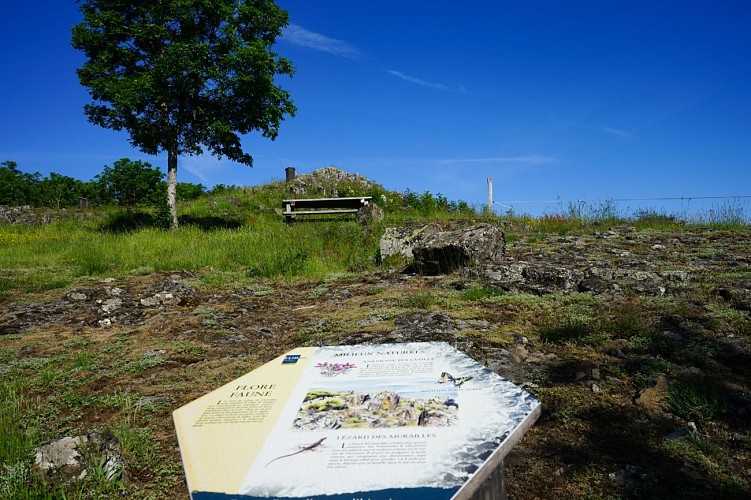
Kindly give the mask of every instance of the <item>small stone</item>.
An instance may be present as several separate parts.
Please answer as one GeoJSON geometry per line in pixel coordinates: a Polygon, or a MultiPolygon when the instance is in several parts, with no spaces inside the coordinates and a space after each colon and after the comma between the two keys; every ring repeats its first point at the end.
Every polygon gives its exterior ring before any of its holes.
{"type": "Polygon", "coordinates": [[[147,297],[143,298],[140,300],[140,304],[146,307],[153,307],[159,305],[159,300],[157,296],[153,296],[151,297],[147,297]]]}
{"type": "Polygon", "coordinates": [[[134,403],[134,408],[139,409],[146,407],[152,407],[157,406],[171,402],[171,398],[168,396],[146,396],[141,398],[134,403]]]}
{"type": "Polygon", "coordinates": [[[600,392],[600,388],[596,383],[592,383],[591,385],[591,389],[593,393],[598,393],[600,392]]]}
{"type": "Polygon", "coordinates": [[[596,380],[600,380],[601,378],[600,370],[596,368],[593,368],[591,371],[591,375],[592,379],[596,380]]]}
{"type": "Polygon", "coordinates": [[[168,292],[163,292],[158,294],[162,303],[166,305],[178,305],[180,302],[180,298],[168,292]]]}
{"type": "Polygon", "coordinates": [[[574,381],[579,381],[585,378],[587,373],[580,371],[576,373],[574,381]]]}
{"type": "Polygon", "coordinates": [[[106,318],[101,320],[100,320],[97,322],[99,326],[104,328],[108,328],[112,326],[112,319],[108,318],[106,318]]]}
{"type": "Polygon", "coordinates": [[[84,301],[88,299],[87,295],[83,293],[79,292],[72,292],[67,295],[67,296],[70,300],[77,301],[84,301]]]}
{"type": "Polygon", "coordinates": [[[102,311],[108,314],[113,312],[119,308],[122,304],[122,299],[118,298],[114,298],[105,300],[101,303],[101,307],[102,311]]]}
{"type": "Polygon", "coordinates": [[[662,375],[657,377],[654,387],[644,389],[638,397],[636,403],[652,413],[661,413],[665,407],[668,395],[668,383],[666,378],[662,375]]]}
{"type": "Polygon", "coordinates": [[[624,350],[628,347],[629,341],[626,339],[615,339],[609,342],[605,348],[606,353],[611,356],[618,357],[620,358],[625,357],[624,350]]]}
{"type": "Polygon", "coordinates": [[[156,357],[160,357],[167,353],[165,352],[167,351],[160,349],[151,349],[143,353],[142,358],[156,357]]]}
{"type": "Polygon", "coordinates": [[[664,245],[660,244],[655,244],[651,246],[652,251],[653,250],[659,251],[661,250],[665,250],[666,247],[664,245]]]}
{"type": "Polygon", "coordinates": [[[141,305],[148,307],[154,307],[160,305],[178,305],[180,302],[180,298],[169,292],[160,292],[153,296],[149,297],[142,298],[140,301],[141,305]]]}
{"type": "Polygon", "coordinates": [[[85,470],[81,455],[78,450],[79,446],[85,445],[87,439],[83,436],[75,437],[68,436],[48,444],[37,449],[35,455],[35,465],[38,471],[47,479],[51,479],[58,474],[63,474],[69,476],[78,476],[81,472],[85,470]]]}
{"type": "Polygon", "coordinates": [[[528,350],[522,346],[517,346],[510,350],[510,354],[512,358],[515,363],[521,363],[525,361],[529,356],[528,350]]]}

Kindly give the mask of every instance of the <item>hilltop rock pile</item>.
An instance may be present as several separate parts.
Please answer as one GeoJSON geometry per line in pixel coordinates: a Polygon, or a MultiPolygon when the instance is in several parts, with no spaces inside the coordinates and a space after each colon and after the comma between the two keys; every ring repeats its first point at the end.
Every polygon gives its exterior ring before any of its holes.
{"type": "Polygon", "coordinates": [[[378,185],[360,174],[352,174],[344,171],[332,166],[318,169],[309,174],[303,174],[298,176],[289,183],[289,188],[295,196],[302,197],[311,194],[321,193],[324,197],[338,197],[334,186],[345,185],[355,186],[364,190],[378,185]]]}

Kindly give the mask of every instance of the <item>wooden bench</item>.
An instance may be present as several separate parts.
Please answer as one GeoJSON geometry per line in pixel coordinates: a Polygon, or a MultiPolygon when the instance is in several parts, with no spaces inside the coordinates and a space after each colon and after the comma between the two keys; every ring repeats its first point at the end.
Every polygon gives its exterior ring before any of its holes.
{"type": "Polygon", "coordinates": [[[369,204],[373,197],[364,196],[361,197],[325,198],[303,199],[290,199],[282,201],[283,213],[287,223],[293,222],[297,216],[351,214],[357,213],[361,208],[369,204]]]}

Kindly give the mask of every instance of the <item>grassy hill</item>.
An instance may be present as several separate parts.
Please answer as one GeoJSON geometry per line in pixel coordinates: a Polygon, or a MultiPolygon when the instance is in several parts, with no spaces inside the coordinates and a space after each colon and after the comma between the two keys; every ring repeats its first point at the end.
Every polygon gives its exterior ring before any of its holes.
{"type": "Polygon", "coordinates": [[[751,343],[751,229],[734,218],[692,224],[655,212],[628,218],[574,211],[544,217],[496,216],[426,193],[392,193],[365,179],[331,170],[319,177],[246,189],[232,188],[180,205],[182,228],[171,232],[154,227],[155,214],[146,209],[131,214],[115,211],[34,212],[38,224],[0,224],[0,498],[188,498],[170,411],[298,346],[391,341],[400,339],[449,341],[505,377],[533,392],[544,403],[542,417],[506,460],[510,498],[741,498],[751,495],[751,398],[749,394],[751,343]],[[506,234],[508,264],[527,263],[530,269],[606,268],[640,277],[645,267],[683,281],[669,288],[621,286],[598,292],[571,289],[548,292],[504,287],[480,274],[464,273],[435,277],[403,274],[401,263],[380,264],[375,257],[384,227],[435,222],[452,229],[482,221],[501,226],[506,234]],[[31,471],[32,449],[53,440],[94,432],[118,438],[125,466],[114,481],[107,481],[98,448],[87,457],[88,476],[81,481],[45,483],[31,471]],[[287,196],[330,196],[335,188],[339,195],[369,195],[385,209],[385,220],[367,226],[345,219],[287,224],[275,210],[287,196]],[[608,231],[612,226],[629,226],[629,231],[608,231]]]}

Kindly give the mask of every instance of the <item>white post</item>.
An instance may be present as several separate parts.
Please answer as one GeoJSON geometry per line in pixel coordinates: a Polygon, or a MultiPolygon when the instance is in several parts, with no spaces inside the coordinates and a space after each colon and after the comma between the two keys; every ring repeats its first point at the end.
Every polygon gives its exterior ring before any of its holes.
{"type": "Polygon", "coordinates": [[[492,178],[488,177],[487,179],[488,189],[488,206],[487,210],[489,214],[493,214],[493,195],[492,178]]]}

